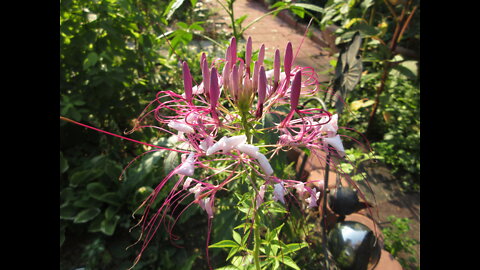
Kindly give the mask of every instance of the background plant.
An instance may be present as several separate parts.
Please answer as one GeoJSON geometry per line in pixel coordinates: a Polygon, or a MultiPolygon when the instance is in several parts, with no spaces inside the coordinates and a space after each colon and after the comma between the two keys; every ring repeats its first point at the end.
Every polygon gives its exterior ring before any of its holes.
{"type": "MultiPolygon", "coordinates": [[[[418,262],[415,256],[416,252],[413,247],[419,243],[417,240],[413,239],[407,235],[411,229],[409,223],[412,221],[407,218],[398,218],[394,216],[389,216],[388,221],[390,222],[389,226],[382,229],[382,232],[384,236],[384,241],[385,249],[393,255],[400,263],[404,268],[410,269],[418,262]]],[[[419,269],[418,265],[415,269],[419,269]]]]}
{"type": "MultiPolygon", "coordinates": [[[[298,1],[299,2],[317,5],[322,10],[304,14],[290,13],[300,21],[307,22],[311,19],[312,15],[317,17],[311,26],[323,30],[330,29],[336,38],[335,43],[340,47],[350,42],[355,33],[359,32],[363,40],[361,50],[363,71],[359,84],[353,91],[349,91],[345,101],[349,105],[348,112],[344,113],[340,121],[342,125],[352,127],[365,134],[377,153],[384,157],[384,161],[399,180],[403,188],[407,191],[419,191],[420,172],[419,143],[420,132],[419,125],[420,117],[419,96],[420,91],[418,65],[420,14],[419,1],[355,0],[308,1],[298,1]],[[401,153],[398,157],[394,153],[401,153]]],[[[331,64],[336,67],[338,61],[334,59],[331,64]]],[[[272,5],[281,5],[271,0],[272,5]]]]}
{"type": "MultiPolygon", "coordinates": [[[[193,40],[193,32],[202,32],[200,24],[192,11],[197,1],[169,1],[93,1],[74,0],[60,2],[60,115],[121,135],[127,127],[131,127],[133,118],[155,94],[160,89],[179,88],[182,84],[174,79],[180,72],[177,66],[178,58],[191,59],[198,57],[194,51],[175,48],[175,54],[163,53],[172,48],[168,43],[185,45],[193,40]],[[169,24],[180,25],[170,36],[165,37],[169,24]]],[[[127,232],[132,225],[131,214],[151,191],[156,179],[165,176],[166,153],[158,153],[137,161],[134,166],[123,175],[123,181],[118,181],[123,169],[132,159],[149,149],[128,142],[73,126],[62,121],[60,125],[60,227],[61,269],[83,266],[89,268],[110,267],[116,269],[130,266],[136,250],[124,248],[134,242],[138,235],[127,232]]],[[[168,236],[159,234],[139,268],[145,267],[175,269],[182,266],[189,270],[200,253],[194,251],[201,237],[194,236],[187,249],[179,250],[171,246],[163,248],[165,243],[169,243],[168,236]],[[159,261],[160,256],[168,259],[159,261]]],[[[151,131],[133,133],[132,138],[160,145],[169,145],[168,138],[158,136],[151,131]]],[[[188,223],[183,234],[188,239],[190,229],[197,227],[197,223],[188,223]]]]}

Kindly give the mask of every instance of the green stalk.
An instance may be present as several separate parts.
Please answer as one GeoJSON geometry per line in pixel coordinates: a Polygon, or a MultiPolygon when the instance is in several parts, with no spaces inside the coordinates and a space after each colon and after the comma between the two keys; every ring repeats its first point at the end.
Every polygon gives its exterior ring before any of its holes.
{"type": "MultiPolygon", "coordinates": [[[[261,270],[260,261],[259,254],[260,256],[260,249],[259,251],[261,241],[259,227],[260,229],[259,218],[256,208],[257,209],[256,201],[255,198],[253,202],[254,208],[254,218],[253,222],[254,238],[254,245],[253,254],[255,269],[257,270],[261,270]]],[[[250,128],[247,121],[247,117],[248,111],[247,112],[240,110],[242,120],[242,124],[245,134],[247,138],[247,142],[251,144],[252,142],[252,136],[250,132],[250,128]]],[[[254,172],[250,169],[252,184],[256,183],[255,182],[256,176],[254,172]]]]}
{"type": "MultiPolygon", "coordinates": [[[[256,210],[254,210],[254,247],[253,254],[254,262],[256,270],[261,270],[259,255],[260,242],[261,242],[259,227],[259,221],[258,223],[259,218],[258,214],[256,210]]],[[[256,204],[256,203],[257,202],[253,203],[256,204]]]]}

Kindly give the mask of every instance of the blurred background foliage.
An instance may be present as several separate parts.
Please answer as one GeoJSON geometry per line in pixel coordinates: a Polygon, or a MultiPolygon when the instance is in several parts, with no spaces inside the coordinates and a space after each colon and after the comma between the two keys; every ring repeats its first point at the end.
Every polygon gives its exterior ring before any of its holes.
{"type": "MultiPolygon", "coordinates": [[[[177,0],[165,1],[143,0],[60,0],[60,115],[119,135],[131,128],[134,120],[159,90],[179,91],[182,87],[180,60],[187,61],[196,82],[202,81],[198,58],[201,51],[209,51],[209,58],[223,50],[219,48],[228,42],[231,33],[220,32],[209,20],[210,12],[200,0],[177,0]]],[[[300,21],[309,21],[311,15],[316,17],[314,28],[323,29],[335,24],[336,44],[348,42],[354,31],[359,31],[364,39],[361,51],[364,68],[359,86],[345,98],[352,113],[345,113],[340,125],[351,127],[367,135],[376,152],[391,169],[407,191],[419,191],[420,172],[419,153],[420,122],[418,57],[391,50],[392,38],[397,38],[399,46],[411,52],[419,52],[419,14],[418,1],[338,1],[310,1],[295,1],[320,6],[323,12],[297,7],[291,12],[300,21]],[[408,25],[399,37],[396,29],[408,20],[408,25]],[[371,113],[375,103],[379,106],[372,121],[371,113]],[[383,91],[377,91],[383,83],[383,91]]],[[[138,219],[132,218],[132,214],[179,158],[160,151],[141,157],[119,178],[126,165],[150,148],[60,121],[60,225],[61,269],[125,269],[131,266],[140,246],[124,249],[135,242],[139,235],[139,230],[128,231],[138,219]]],[[[174,243],[185,248],[175,248],[166,232],[160,229],[135,269],[205,269],[205,241],[207,233],[207,217],[197,207],[191,207],[178,222],[173,233],[182,237],[174,243]]],[[[234,198],[225,197],[214,221],[211,244],[230,237],[237,218],[232,207],[238,203],[234,198]]],[[[169,138],[152,130],[145,129],[128,136],[134,139],[158,145],[171,145],[169,138]]],[[[220,249],[211,249],[211,261],[224,262],[227,254],[220,249]]],[[[297,258],[308,261],[315,257],[311,250],[304,248],[297,258]]],[[[291,209],[291,218],[302,218],[291,209]]],[[[284,230],[291,230],[295,224],[288,223],[284,230]]],[[[272,5],[280,1],[269,0],[272,5]]],[[[167,195],[160,194],[159,201],[167,195]]]]}

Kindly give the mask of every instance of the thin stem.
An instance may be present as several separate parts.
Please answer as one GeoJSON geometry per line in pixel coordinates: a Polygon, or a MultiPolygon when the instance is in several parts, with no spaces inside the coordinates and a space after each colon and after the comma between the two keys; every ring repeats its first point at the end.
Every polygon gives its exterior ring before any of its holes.
{"type": "Polygon", "coordinates": [[[258,17],[248,24],[243,28],[241,30],[240,35],[241,35],[249,28],[254,24],[265,17],[272,14],[276,12],[278,12],[285,9],[288,9],[288,7],[279,7],[279,8],[269,12],[259,17],[258,17]]]}
{"type": "Polygon", "coordinates": [[[327,207],[327,195],[329,176],[330,162],[331,152],[328,152],[326,159],[325,174],[324,182],[323,203],[323,208],[322,212],[323,218],[322,235],[324,254],[325,265],[325,269],[329,269],[328,253],[327,244],[327,217],[326,213],[327,207]]]}
{"type": "Polygon", "coordinates": [[[254,210],[254,247],[253,254],[254,262],[256,270],[261,270],[259,254],[260,243],[261,241],[259,227],[260,227],[259,224],[258,220],[259,218],[258,214],[256,210],[254,210]]]}
{"type": "Polygon", "coordinates": [[[237,31],[235,21],[235,19],[233,5],[234,0],[229,0],[228,2],[227,0],[228,6],[229,12],[228,12],[231,22],[231,24],[233,32],[234,37],[238,40],[240,37],[241,36],[237,35],[237,31]]]}

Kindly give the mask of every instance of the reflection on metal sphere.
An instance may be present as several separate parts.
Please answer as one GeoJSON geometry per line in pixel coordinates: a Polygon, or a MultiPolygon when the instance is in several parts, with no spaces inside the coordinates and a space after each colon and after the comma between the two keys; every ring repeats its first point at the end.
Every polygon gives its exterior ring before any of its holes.
{"type": "Polygon", "coordinates": [[[355,212],[359,209],[360,204],[356,190],[349,187],[338,187],[334,192],[334,194],[329,196],[329,204],[331,209],[336,213],[340,215],[348,215],[355,212]]]}
{"type": "Polygon", "coordinates": [[[369,270],[375,267],[379,260],[381,251],[380,246],[373,232],[366,226],[360,223],[353,221],[344,221],[336,224],[328,235],[328,248],[332,255],[338,267],[343,270],[369,270]]]}

